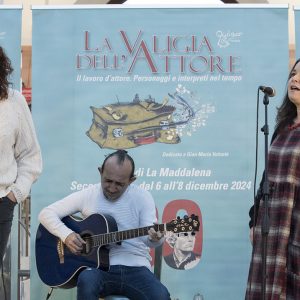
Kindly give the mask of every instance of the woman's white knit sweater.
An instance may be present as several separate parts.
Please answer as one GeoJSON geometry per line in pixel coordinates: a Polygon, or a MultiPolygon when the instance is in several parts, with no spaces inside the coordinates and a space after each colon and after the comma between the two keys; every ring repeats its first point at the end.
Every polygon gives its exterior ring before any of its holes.
{"type": "Polygon", "coordinates": [[[33,182],[35,181],[41,172],[42,166],[41,151],[37,139],[30,111],[25,99],[18,91],[10,89],[8,98],[0,101],[0,198],[6,196],[11,190],[14,194],[18,203],[24,200],[28,195],[33,182]]]}

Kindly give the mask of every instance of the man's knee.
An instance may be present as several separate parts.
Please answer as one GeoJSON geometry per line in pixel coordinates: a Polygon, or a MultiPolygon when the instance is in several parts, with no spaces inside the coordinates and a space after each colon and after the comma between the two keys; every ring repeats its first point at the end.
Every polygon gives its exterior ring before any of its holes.
{"type": "Polygon", "coordinates": [[[95,269],[87,268],[79,274],[77,282],[77,289],[79,294],[84,294],[85,296],[90,295],[94,295],[92,296],[98,295],[101,293],[102,285],[101,275],[99,272],[99,270],[95,269]]]}
{"type": "Polygon", "coordinates": [[[157,299],[166,300],[171,300],[169,292],[167,288],[166,288],[163,284],[161,288],[161,292],[160,297],[162,297],[157,299]]]}

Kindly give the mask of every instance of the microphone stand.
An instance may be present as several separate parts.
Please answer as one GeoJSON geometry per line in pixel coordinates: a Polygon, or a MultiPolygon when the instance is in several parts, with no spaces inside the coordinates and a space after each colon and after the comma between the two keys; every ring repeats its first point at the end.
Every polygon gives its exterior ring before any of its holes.
{"type": "Polygon", "coordinates": [[[267,107],[269,103],[269,97],[265,92],[263,102],[265,106],[265,123],[261,130],[265,136],[265,172],[263,188],[263,202],[264,200],[263,207],[264,207],[263,214],[261,230],[262,238],[262,283],[261,287],[262,291],[262,300],[266,299],[266,266],[267,244],[267,239],[269,231],[269,216],[268,212],[269,192],[268,167],[268,137],[269,133],[268,118],[268,111],[267,107]]]}

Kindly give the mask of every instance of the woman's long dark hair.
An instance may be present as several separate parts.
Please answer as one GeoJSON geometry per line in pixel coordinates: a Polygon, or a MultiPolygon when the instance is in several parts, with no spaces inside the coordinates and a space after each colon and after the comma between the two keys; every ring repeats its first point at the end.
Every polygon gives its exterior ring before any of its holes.
{"type": "MultiPolygon", "coordinates": [[[[282,130],[287,127],[285,126],[292,125],[294,120],[297,116],[297,110],[296,105],[292,102],[291,101],[288,96],[288,92],[287,90],[285,96],[281,105],[278,109],[276,120],[275,130],[278,132],[282,131],[282,130]]],[[[291,75],[295,67],[300,61],[300,59],[298,59],[293,66],[289,74],[288,80],[290,79],[292,75],[291,75]]]]}
{"type": "Polygon", "coordinates": [[[3,100],[7,98],[8,96],[8,89],[11,82],[9,82],[9,77],[12,72],[13,72],[13,68],[12,68],[10,59],[7,56],[3,48],[0,45],[0,100],[3,100]]]}

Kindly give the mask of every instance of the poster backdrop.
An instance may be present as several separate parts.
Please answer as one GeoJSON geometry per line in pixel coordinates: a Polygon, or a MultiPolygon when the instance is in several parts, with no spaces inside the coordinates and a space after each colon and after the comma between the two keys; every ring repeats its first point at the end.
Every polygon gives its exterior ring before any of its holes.
{"type": "MultiPolygon", "coordinates": [[[[136,161],[137,183],[152,193],[156,203],[159,222],[166,222],[178,216],[194,214],[199,216],[201,227],[194,237],[189,237],[196,259],[181,270],[166,257],[173,253],[172,243],[164,242],[161,280],[169,288],[173,300],[208,299],[242,299],[244,295],[251,251],[248,235],[248,211],[252,201],[255,154],[256,103],[258,86],[263,85],[276,87],[277,93],[270,106],[271,132],[273,127],[276,107],[281,100],[288,69],[288,45],[287,6],[259,6],[233,5],[225,6],[148,8],[104,5],[93,7],[33,7],[33,97],[35,102],[34,115],[44,159],[44,171],[34,190],[36,201],[32,203],[32,233],[37,229],[37,215],[43,207],[69,194],[99,181],[98,167],[106,155],[116,149],[126,148],[136,161]]],[[[32,300],[43,299],[47,290],[38,277],[35,264],[32,258],[31,295],[32,300]]],[[[54,290],[53,299],[74,299],[75,291],[54,290]]],[[[258,161],[263,164],[263,147],[258,161]]]]}
{"type": "Polygon", "coordinates": [[[300,6],[295,6],[294,8],[295,26],[295,42],[296,46],[295,50],[296,55],[296,59],[300,58],[300,27],[299,29],[300,23],[300,6]]]}
{"type": "Polygon", "coordinates": [[[0,46],[4,48],[7,54],[11,60],[14,70],[12,77],[12,81],[15,89],[20,89],[20,73],[21,51],[21,26],[22,6],[12,6],[0,5],[0,46]]]}
{"type": "MultiPolygon", "coordinates": [[[[14,71],[10,80],[13,84],[13,88],[19,90],[21,78],[20,76],[21,56],[21,28],[22,6],[12,6],[0,5],[0,46],[4,48],[6,53],[11,61],[14,71]]],[[[12,228],[10,241],[8,245],[8,250],[4,262],[4,272],[9,274],[13,280],[11,280],[11,288],[9,285],[9,280],[5,281],[6,288],[8,291],[11,289],[10,295],[12,300],[17,298],[17,278],[18,274],[17,255],[18,243],[17,245],[18,237],[18,230],[17,221],[15,217],[12,228]],[[9,269],[8,267],[11,263],[11,273],[9,273],[9,269]]],[[[1,281],[0,298],[4,298],[3,290],[1,281]]]]}

